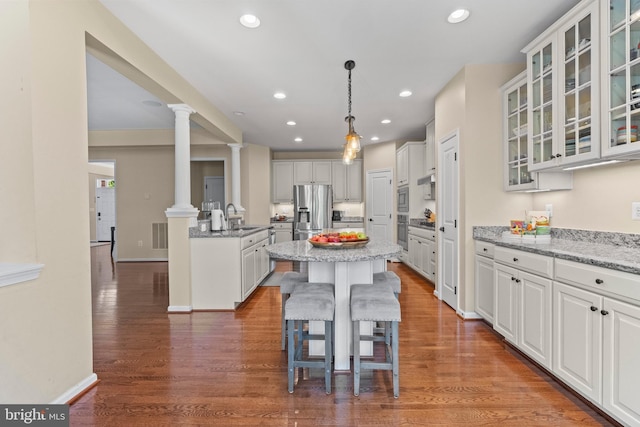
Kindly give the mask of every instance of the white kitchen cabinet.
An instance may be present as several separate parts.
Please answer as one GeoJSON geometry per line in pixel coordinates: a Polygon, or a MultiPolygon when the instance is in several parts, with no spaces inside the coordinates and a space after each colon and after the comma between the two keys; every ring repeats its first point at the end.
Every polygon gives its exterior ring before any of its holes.
{"type": "Polygon", "coordinates": [[[640,2],[627,0],[612,0],[608,2],[601,1],[602,30],[602,61],[603,89],[602,142],[601,149],[603,158],[619,157],[640,158],[640,141],[637,136],[640,124],[640,62],[639,47],[640,43],[640,2]]]}
{"type": "Polygon", "coordinates": [[[315,184],[325,184],[332,185],[332,175],[331,170],[332,162],[327,160],[328,161],[294,161],[293,166],[294,185],[315,184]]]}
{"type": "Polygon", "coordinates": [[[242,289],[243,301],[252,293],[259,284],[269,273],[269,257],[265,248],[268,244],[268,234],[264,234],[260,233],[259,235],[243,238],[242,247],[248,246],[243,249],[241,254],[242,262],[242,289]]]}
{"type": "Polygon", "coordinates": [[[409,258],[408,262],[410,267],[427,279],[435,283],[435,231],[410,226],[408,233],[408,254],[409,258]]]}
{"type": "Polygon", "coordinates": [[[551,326],[553,258],[527,252],[520,251],[502,247],[496,247],[494,253],[494,329],[515,345],[522,351],[546,368],[552,370],[552,331],[551,326]]]}
{"type": "Polygon", "coordinates": [[[503,145],[504,167],[503,179],[505,191],[555,190],[572,189],[572,174],[568,172],[529,172],[528,139],[528,103],[526,70],[502,87],[503,105],[503,145]]]}
{"type": "Polygon", "coordinates": [[[275,237],[275,243],[285,242],[293,240],[293,222],[283,222],[281,223],[273,223],[274,230],[276,234],[275,237]]]}
{"type": "Polygon", "coordinates": [[[554,284],[554,356],[553,373],[581,394],[599,406],[624,425],[640,426],[640,402],[639,396],[640,368],[637,362],[640,358],[640,277],[632,274],[556,258],[556,280],[554,284]]]}
{"type": "Polygon", "coordinates": [[[293,203],[293,167],[294,163],[290,161],[272,161],[272,203],[293,203]]]}
{"type": "Polygon", "coordinates": [[[425,171],[424,175],[431,175],[436,173],[436,155],[435,150],[436,146],[435,133],[435,120],[431,120],[426,126],[425,156],[425,171]]]}
{"type": "Polygon", "coordinates": [[[333,161],[331,165],[333,196],[334,203],[339,202],[343,202],[358,203],[362,201],[362,160],[355,159],[351,165],[346,165],[341,161],[333,161]]]}
{"type": "Polygon", "coordinates": [[[486,242],[477,241],[475,244],[475,263],[474,267],[475,285],[475,312],[489,323],[493,324],[494,306],[494,263],[493,259],[494,245],[486,242]]]}
{"type": "Polygon", "coordinates": [[[528,139],[529,171],[552,170],[556,170],[592,162],[600,157],[600,124],[599,47],[599,14],[596,1],[582,1],[536,39],[522,50],[527,56],[527,72],[529,105],[527,122],[528,126],[528,139]]]}
{"type": "Polygon", "coordinates": [[[396,179],[398,187],[406,185],[409,183],[409,153],[408,146],[405,145],[399,148],[396,153],[396,179]]]}

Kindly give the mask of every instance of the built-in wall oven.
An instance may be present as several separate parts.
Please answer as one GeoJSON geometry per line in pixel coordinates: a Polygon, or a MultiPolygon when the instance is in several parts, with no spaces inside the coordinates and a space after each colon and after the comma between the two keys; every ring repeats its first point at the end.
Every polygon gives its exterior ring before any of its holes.
{"type": "Polygon", "coordinates": [[[405,252],[408,250],[408,234],[409,216],[405,214],[397,214],[397,244],[401,246],[405,252]]]}
{"type": "Polygon", "coordinates": [[[397,211],[403,213],[409,213],[409,186],[405,186],[397,189],[397,211]]]}

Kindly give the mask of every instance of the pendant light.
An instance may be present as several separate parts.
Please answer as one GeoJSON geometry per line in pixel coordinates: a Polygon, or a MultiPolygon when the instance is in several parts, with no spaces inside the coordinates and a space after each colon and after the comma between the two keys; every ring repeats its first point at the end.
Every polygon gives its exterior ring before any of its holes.
{"type": "Polygon", "coordinates": [[[345,119],[348,123],[348,134],[345,136],[346,142],[344,146],[343,159],[343,163],[347,164],[351,164],[356,156],[357,152],[359,152],[361,148],[360,143],[360,136],[355,131],[353,127],[353,122],[356,118],[351,115],[351,71],[355,66],[355,62],[352,60],[347,60],[344,65],[345,69],[348,70],[348,115],[345,119]]]}

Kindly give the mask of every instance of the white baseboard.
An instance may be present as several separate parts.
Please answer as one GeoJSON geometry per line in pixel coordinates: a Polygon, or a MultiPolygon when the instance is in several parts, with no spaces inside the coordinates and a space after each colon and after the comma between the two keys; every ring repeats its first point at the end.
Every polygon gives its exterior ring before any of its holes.
{"type": "Polygon", "coordinates": [[[457,314],[466,320],[479,320],[484,318],[472,310],[472,312],[467,312],[459,310],[458,309],[457,314]]]}
{"type": "Polygon", "coordinates": [[[192,306],[168,306],[168,310],[167,308],[168,313],[190,313],[194,310],[192,306]]]}
{"type": "Polygon", "coordinates": [[[164,262],[168,261],[168,258],[129,258],[123,259],[125,258],[120,258],[116,260],[119,262],[164,262]]]}
{"type": "Polygon", "coordinates": [[[65,404],[75,398],[84,391],[98,381],[97,374],[93,373],[86,378],[69,389],[61,395],[52,401],[51,404],[65,404]]]}

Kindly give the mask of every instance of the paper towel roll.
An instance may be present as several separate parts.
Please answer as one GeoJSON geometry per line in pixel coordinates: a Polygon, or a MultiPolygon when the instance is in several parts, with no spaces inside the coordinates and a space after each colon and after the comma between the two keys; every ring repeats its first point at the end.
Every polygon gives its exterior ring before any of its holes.
{"type": "Polygon", "coordinates": [[[224,229],[224,216],[222,210],[218,209],[214,209],[211,214],[211,230],[215,231],[219,231],[224,229]]]}

